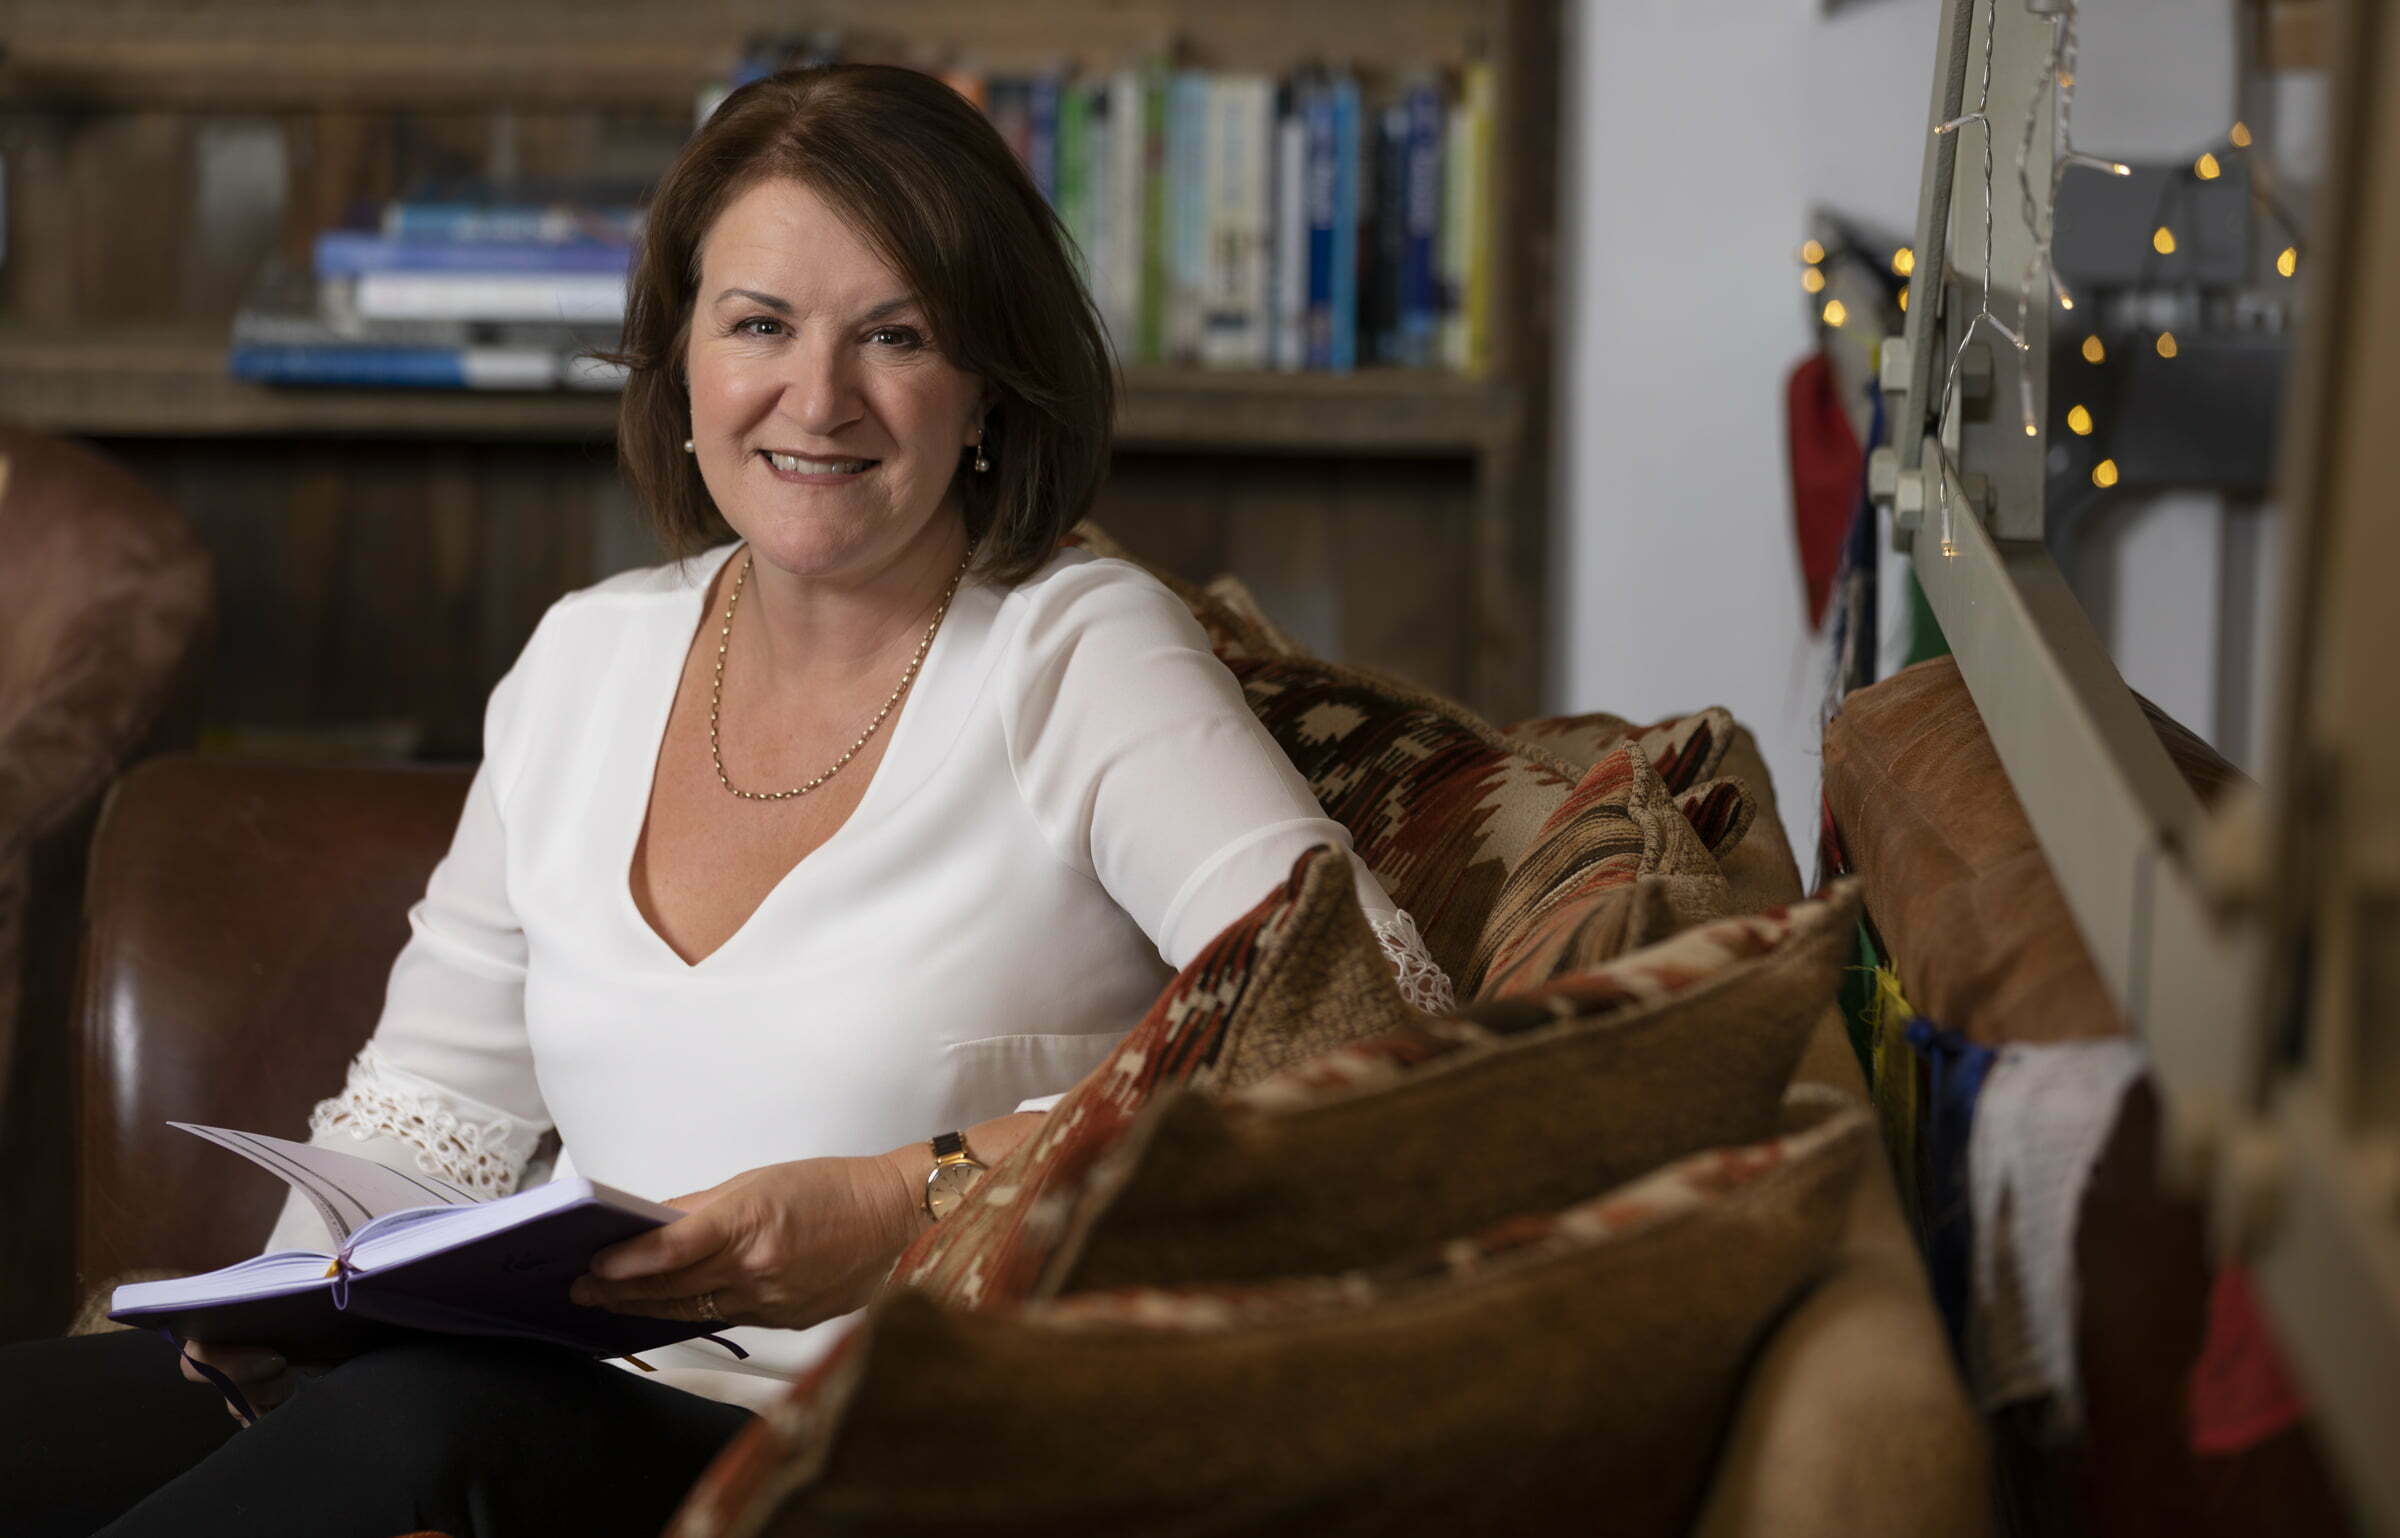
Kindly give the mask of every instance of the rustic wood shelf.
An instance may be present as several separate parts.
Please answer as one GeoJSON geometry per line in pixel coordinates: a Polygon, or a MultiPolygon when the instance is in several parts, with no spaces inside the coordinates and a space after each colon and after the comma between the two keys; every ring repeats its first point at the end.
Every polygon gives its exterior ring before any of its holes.
{"type": "MultiPolygon", "coordinates": [[[[96,437],[428,437],[567,441],[604,439],[613,432],[617,400],[610,392],[468,392],[266,387],[229,378],[224,344],[201,339],[0,333],[0,419],[55,432],[96,437]]],[[[1449,457],[1471,456],[1503,438],[1517,422],[1516,392],[1504,386],[1431,371],[1368,370],[1346,375],[1261,373],[1145,367],[1127,370],[1118,437],[1124,446],[1449,457]]]]}

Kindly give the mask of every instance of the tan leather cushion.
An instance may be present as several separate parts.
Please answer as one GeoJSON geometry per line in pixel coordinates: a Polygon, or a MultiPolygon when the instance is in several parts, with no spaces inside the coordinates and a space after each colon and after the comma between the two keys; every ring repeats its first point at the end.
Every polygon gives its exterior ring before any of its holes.
{"type": "MultiPolygon", "coordinates": [[[[1913,666],[1849,696],[1825,733],[1824,787],[1849,866],[1864,883],[1866,904],[1911,1004],[1919,1013],[1979,1043],[2045,1042],[2119,1035],[2124,1031],[1954,660],[1945,656],[1913,666]]],[[[2186,779],[2209,793],[2240,777],[2197,740],[2152,709],[2151,718],[2186,779]]]]}
{"type": "Polygon", "coordinates": [[[406,936],[406,915],[450,838],[470,775],[465,770],[303,767],[179,757],[150,761],[126,777],[111,796],[94,839],[78,1009],[83,1091],[78,1273],[85,1283],[138,1266],[203,1271],[255,1253],[284,1197],[281,1186],[165,1122],[172,1118],[303,1138],[313,1102],[340,1089],[346,1063],[373,1029],[390,965],[406,936]]]}

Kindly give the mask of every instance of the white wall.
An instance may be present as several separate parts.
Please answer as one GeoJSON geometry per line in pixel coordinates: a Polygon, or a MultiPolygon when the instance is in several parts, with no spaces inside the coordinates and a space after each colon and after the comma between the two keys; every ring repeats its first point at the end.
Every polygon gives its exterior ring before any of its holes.
{"type": "Polygon", "coordinates": [[[1783,382],[1812,341],[1795,254],[1814,202],[1899,230],[1911,227],[1937,20],[1934,0],[1875,0],[1820,17],[1817,0],[1575,0],[1565,14],[1560,363],[1552,551],[1551,710],[1609,710],[1640,718],[1721,702],[1760,737],[1804,872],[1812,870],[1824,649],[1807,631],[1785,465],[1783,382]]]}
{"type": "MultiPolygon", "coordinates": [[[[1812,870],[1826,648],[1806,627],[1784,448],[1783,380],[1813,342],[1795,255],[1812,206],[1828,206],[1881,229],[1912,229],[1939,14],[1937,0],[1854,0],[1827,16],[1818,0],[1571,0],[1564,18],[1559,361],[1549,671],[1552,711],[1609,710],[1640,718],[1721,702],[1759,735],[1804,873],[1812,870]]],[[[2231,0],[2085,0],[2077,124],[2084,143],[2138,157],[2178,154],[2224,131],[2232,97],[2231,0]]],[[[2182,505],[2114,519],[2108,538],[2134,541],[2133,561],[2101,559],[2140,585],[2117,610],[2129,623],[2191,603],[2214,615],[2225,543],[2222,518],[2191,519],[2182,505]]],[[[2120,657],[2134,685],[2163,700],[2193,702],[2215,687],[2218,659],[2180,644],[2134,645],[2120,657]]]]}

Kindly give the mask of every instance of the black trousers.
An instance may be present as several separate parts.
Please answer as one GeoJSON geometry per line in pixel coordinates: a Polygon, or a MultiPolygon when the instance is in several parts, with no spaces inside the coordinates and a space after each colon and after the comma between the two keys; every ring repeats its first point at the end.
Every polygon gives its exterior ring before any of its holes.
{"type": "Polygon", "coordinates": [[[304,1384],[250,1429],[238,1429],[216,1392],[182,1379],[174,1346],[156,1334],[127,1332],[0,1346],[0,1530],[12,1538],[390,1538],[430,1527],[464,1538],[576,1533],[581,1538],[654,1538],[711,1458],[751,1419],[747,1412],[554,1347],[492,1340],[423,1339],[376,1348],[304,1384]]]}

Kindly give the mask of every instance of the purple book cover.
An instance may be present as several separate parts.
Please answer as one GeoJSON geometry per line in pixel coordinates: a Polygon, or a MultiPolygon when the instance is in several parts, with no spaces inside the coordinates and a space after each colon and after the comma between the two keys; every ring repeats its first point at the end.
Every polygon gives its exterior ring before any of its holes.
{"type": "Polygon", "coordinates": [[[224,1129],[185,1127],[277,1173],[311,1200],[334,1234],[338,1253],[274,1251],[201,1276],[121,1286],[113,1296],[110,1317],[124,1324],[226,1343],[269,1342],[300,1352],[315,1344],[356,1349],[396,1330],[535,1339],[600,1356],[619,1356],[709,1334],[716,1326],[611,1313],[570,1303],[567,1289],[597,1251],[679,1218],[680,1212],[584,1179],[564,1179],[484,1203],[442,1182],[337,1152],[224,1129]]]}

